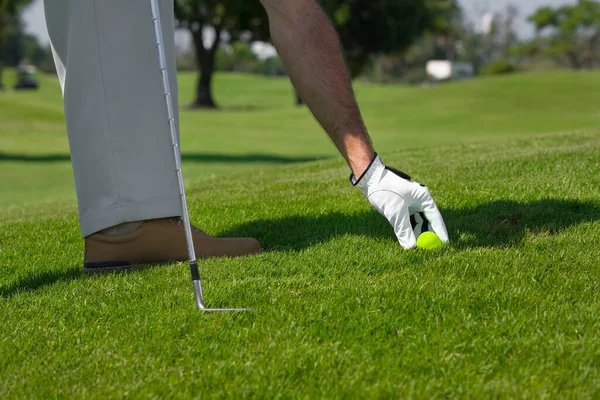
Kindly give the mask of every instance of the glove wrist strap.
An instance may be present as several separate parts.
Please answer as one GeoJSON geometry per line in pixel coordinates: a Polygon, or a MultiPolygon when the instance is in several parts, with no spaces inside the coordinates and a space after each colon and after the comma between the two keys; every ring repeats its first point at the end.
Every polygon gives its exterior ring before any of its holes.
{"type": "Polygon", "coordinates": [[[361,182],[366,181],[368,182],[369,178],[364,178],[368,175],[372,174],[371,168],[372,169],[374,163],[375,163],[378,159],[380,164],[382,164],[381,160],[379,158],[377,153],[374,153],[374,156],[368,166],[362,174],[357,180],[353,174],[350,175],[350,181],[353,186],[358,186],[361,182]]]}

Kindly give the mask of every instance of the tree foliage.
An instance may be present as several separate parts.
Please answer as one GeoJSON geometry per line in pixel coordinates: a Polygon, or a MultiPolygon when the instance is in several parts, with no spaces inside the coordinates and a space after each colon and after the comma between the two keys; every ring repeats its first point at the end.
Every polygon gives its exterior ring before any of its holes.
{"type": "Polygon", "coordinates": [[[505,63],[509,62],[509,51],[518,41],[515,27],[518,14],[516,7],[510,5],[500,12],[494,13],[489,25],[484,32],[476,28],[463,14],[461,9],[454,2],[441,2],[439,6],[433,10],[434,28],[428,30],[409,47],[404,50],[376,57],[367,77],[378,82],[398,82],[422,84],[431,80],[426,71],[426,64],[432,60],[447,60],[453,62],[463,62],[471,64],[476,71],[481,71],[482,67],[497,60],[501,60],[505,63]]]}
{"type": "Polygon", "coordinates": [[[330,16],[339,33],[346,55],[350,71],[353,77],[360,75],[371,58],[375,55],[402,51],[407,49],[412,43],[426,32],[442,32],[450,34],[454,28],[452,21],[460,14],[460,8],[455,0],[322,0],[323,7],[330,16]]]}
{"type": "MultiPolygon", "coordinates": [[[[426,32],[445,32],[450,38],[454,25],[452,21],[461,13],[456,0],[320,0],[321,4],[332,20],[340,36],[352,77],[360,75],[374,55],[406,50],[412,43],[426,32]]],[[[200,107],[215,107],[211,92],[211,79],[215,66],[215,55],[224,35],[228,36],[230,43],[244,37],[250,40],[269,40],[267,16],[258,0],[175,0],[175,13],[181,27],[188,29],[192,35],[196,56],[196,61],[200,74],[197,87],[194,105],[200,107]],[[206,38],[207,27],[213,28],[216,40],[208,44],[206,38]]]]}
{"type": "Polygon", "coordinates": [[[21,27],[19,17],[21,10],[32,2],[32,0],[0,0],[0,88],[3,88],[2,79],[2,71],[3,61],[5,58],[5,47],[11,35],[15,37],[15,33],[19,32],[21,27]]]}
{"type": "Polygon", "coordinates": [[[0,38],[2,38],[2,34],[6,34],[6,31],[15,20],[18,19],[20,13],[23,8],[31,3],[34,0],[0,0],[0,38]]]}
{"type": "Polygon", "coordinates": [[[537,37],[532,41],[516,47],[513,52],[520,55],[543,55],[558,58],[566,58],[573,69],[592,68],[600,63],[600,3],[590,0],[580,0],[574,5],[567,5],[555,8],[549,7],[542,7],[527,19],[536,26],[537,37]]]}

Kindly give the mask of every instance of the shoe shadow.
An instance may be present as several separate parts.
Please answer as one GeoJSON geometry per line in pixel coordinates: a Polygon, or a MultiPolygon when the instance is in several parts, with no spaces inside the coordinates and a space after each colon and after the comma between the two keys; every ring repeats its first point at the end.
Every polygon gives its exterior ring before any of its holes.
{"type": "MultiPolygon", "coordinates": [[[[37,292],[45,287],[54,285],[61,282],[67,282],[82,279],[91,279],[95,277],[105,275],[101,273],[97,274],[88,274],[82,273],[80,265],[66,271],[50,271],[40,272],[38,271],[33,274],[19,280],[5,287],[0,287],[0,299],[4,298],[8,298],[20,293],[29,292],[37,292]]],[[[167,262],[159,264],[143,266],[113,272],[110,274],[135,274],[146,269],[167,265],[172,263],[167,262]]]]}
{"type": "MultiPolygon", "coordinates": [[[[494,201],[471,208],[445,209],[441,210],[448,228],[452,247],[459,249],[478,247],[500,247],[513,246],[523,242],[527,233],[552,235],[579,224],[600,220],[600,205],[591,202],[551,199],[545,199],[532,202],[523,203],[505,200],[494,201]]],[[[386,220],[375,211],[370,211],[352,215],[336,213],[316,217],[308,216],[295,216],[278,219],[263,219],[240,225],[222,233],[221,236],[253,236],[260,240],[267,251],[280,250],[301,250],[318,243],[326,242],[334,238],[348,234],[395,240],[393,232],[386,220]]]]}
{"type": "Polygon", "coordinates": [[[67,282],[81,278],[81,272],[80,268],[66,270],[64,271],[37,271],[33,274],[23,278],[5,287],[0,287],[0,298],[8,298],[20,293],[27,292],[35,292],[45,287],[53,285],[60,282],[67,282]]]}

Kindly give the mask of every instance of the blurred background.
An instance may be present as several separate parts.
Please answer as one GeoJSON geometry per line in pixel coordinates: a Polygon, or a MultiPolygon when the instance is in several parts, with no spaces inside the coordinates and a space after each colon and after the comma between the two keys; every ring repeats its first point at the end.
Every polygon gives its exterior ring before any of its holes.
{"type": "MultiPolygon", "coordinates": [[[[380,2],[361,0],[323,0],[323,4],[340,32],[354,77],[381,83],[398,82],[416,84],[472,77],[476,75],[547,70],[555,68],[595,69],[600,61],[598,34],[599,14],[598,2],[589,0],[529,0],[523,1],[499,0],[403,0],[380,2]]],[[[177,36],[180,70],[205,72],[204,86],[195,100],[197,106],[213,107],[209,76],[215,71],[235,71],[272,76],[285,75],[285,70],[274,49],[268,42],[267,19],[258,1],[175,0],[179,28],[177,36]],[[202,6],[204,13],[195,13],[202,6]]],[[[43,0],[2,0],[0,12],[0,53],[3,66],[15,68],[21,65],[33,66],[45,73],[53,73],[54,69],[43,12],[43,0]]]]}
{"type": "MultiPolygon", "coordinates": [[[[321,0],[340,35],[361,107],[377,148],[382,152],[409,147],[425,152],[428,146],[450,145],[465,141],[509,138],[595,128],[600,122],[598,110],[600,79],[595,71],[600,65],[600,4],[591,0],[387,0],[321,0]]],[[[334,157],[338,154],[303,105],[286,76],[285,69],[270,41],[266,16],[258,0],[175,0],[183,151],[187,182],[250,170],[256,173],[284,164],[334,157]]],[[[0,0],[0,186],[12,189],[0,191],[0,209],[26,201],[49,201],[74,197],[61,97],[45,26],[42,0],[0,0]]]]}

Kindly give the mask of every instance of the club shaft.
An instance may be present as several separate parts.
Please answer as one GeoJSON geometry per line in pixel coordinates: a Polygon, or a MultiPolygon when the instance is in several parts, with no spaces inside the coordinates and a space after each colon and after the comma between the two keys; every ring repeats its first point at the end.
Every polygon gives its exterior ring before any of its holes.
{"type": "Polygon", "coordinates": [[[205,309],[201,282],[199,274],[199,270],[196,261],[190,262],[190,266],[193,283],[195,293],[196,303],[197,307],[201,310],[205,309]]]}
{"type": "Polygon", "coordinates": [[[165,52],[158,0],[150,0],[152,15],[154,32],[164,96],[167,110],[171,142],[175,161],[175,169],[177,175],[182,212],[182,216],[188,253],[189,264],[195,292],[197,307],[202,310],[204,309],[204,302],[199,271],[197,263],[190,222],[182,170],[181,157],[175,115],[173,108],[171,89],[167,66],[166,52],[165,52]]]}

